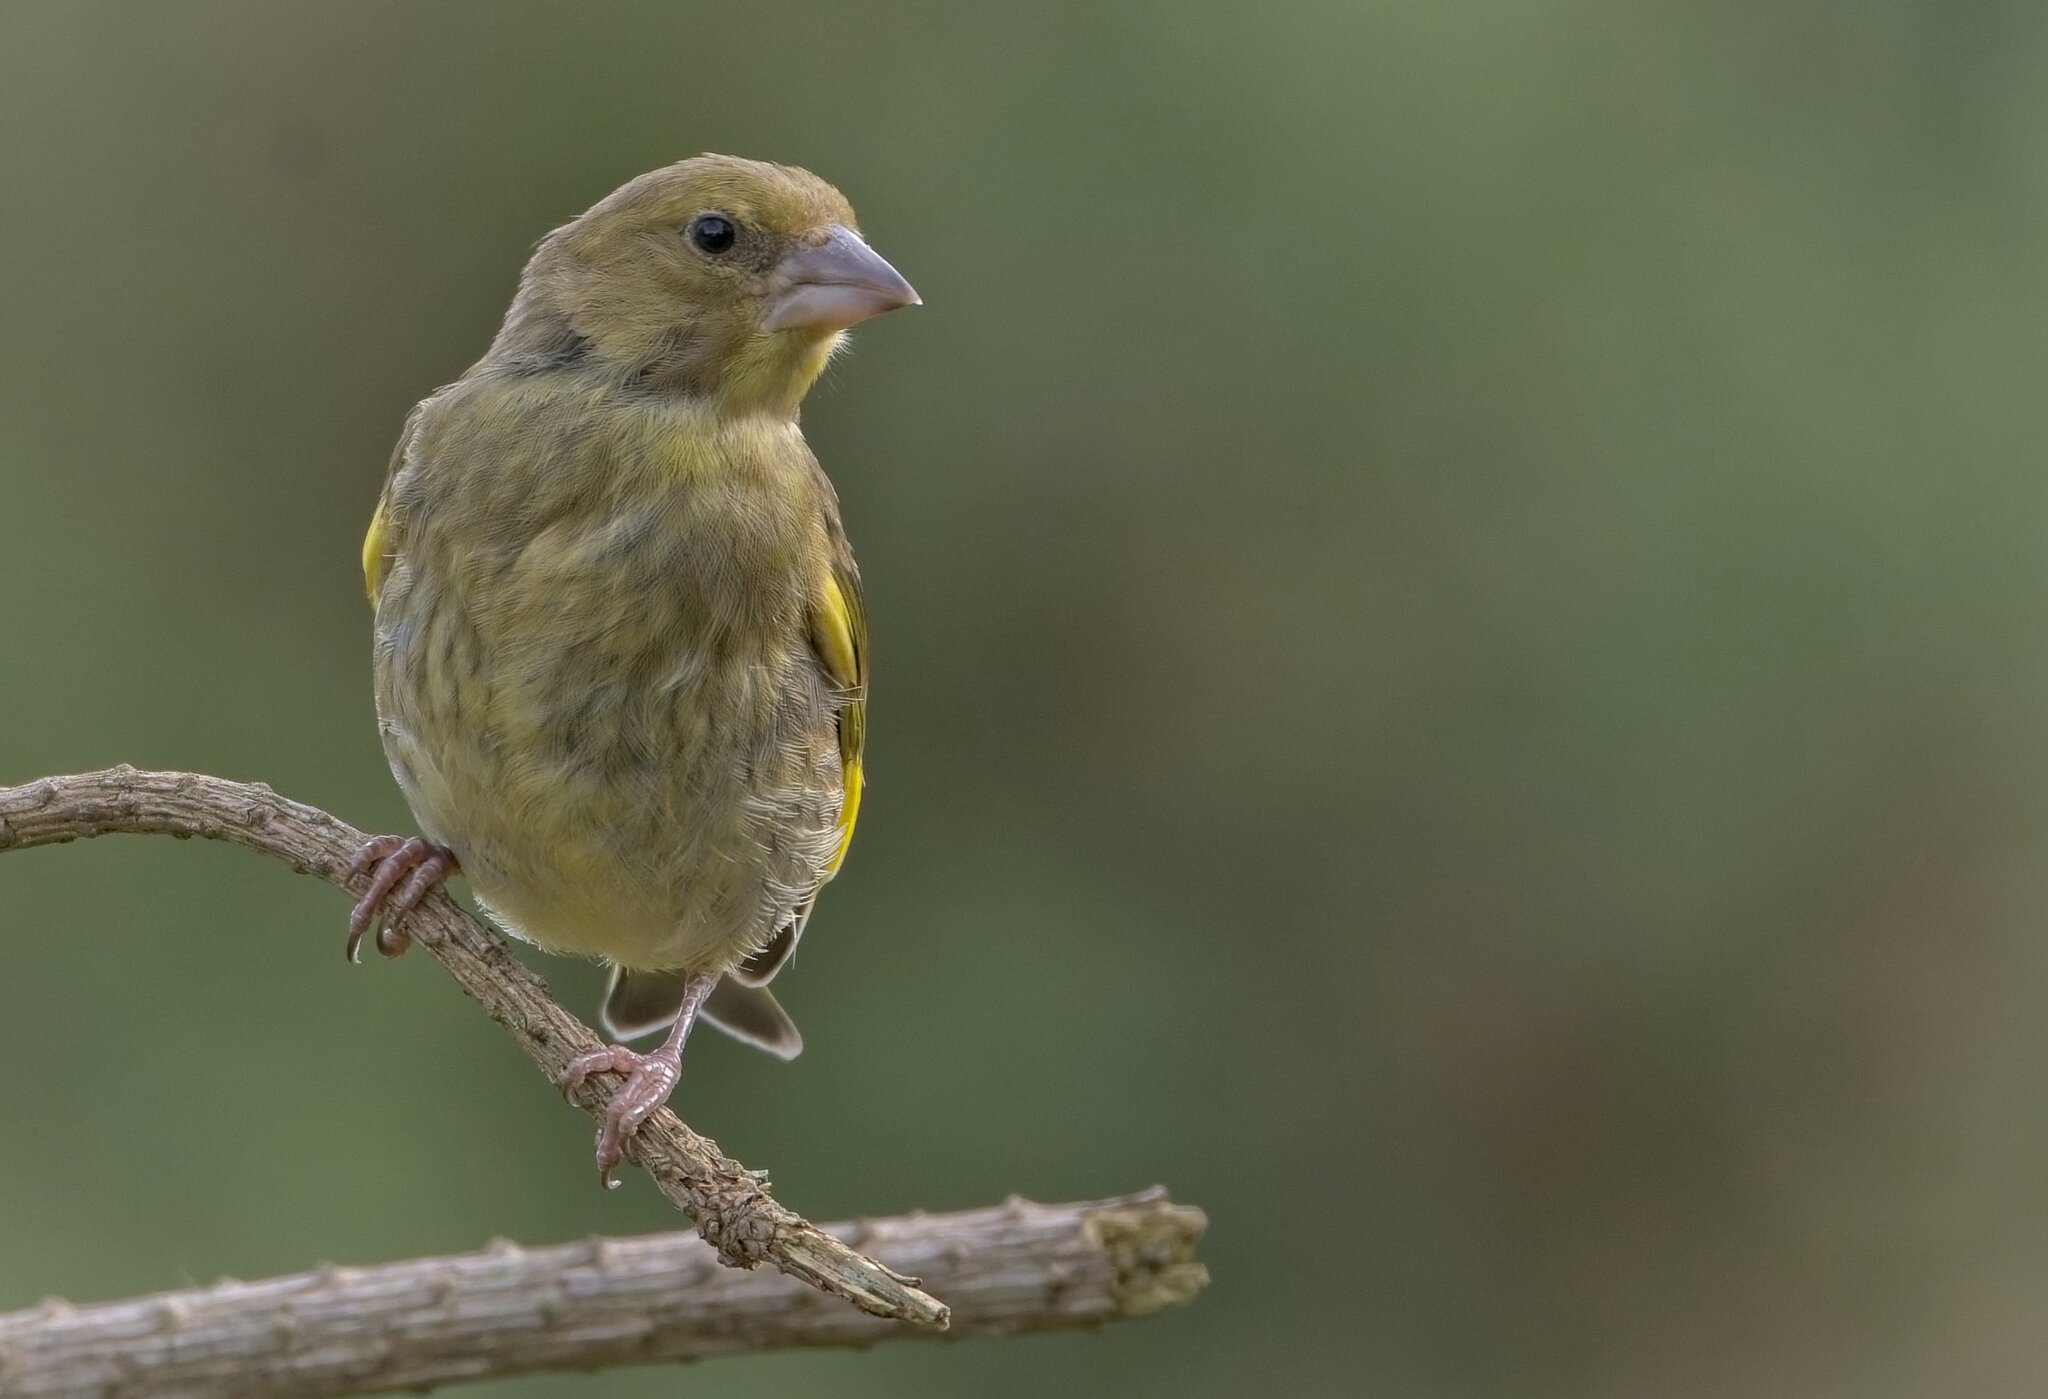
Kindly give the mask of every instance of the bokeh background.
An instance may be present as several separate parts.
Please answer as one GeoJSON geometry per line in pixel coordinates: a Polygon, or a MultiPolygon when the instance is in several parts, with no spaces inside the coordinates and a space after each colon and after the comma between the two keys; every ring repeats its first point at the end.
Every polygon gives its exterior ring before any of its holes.
{"type": "MultiPolygon", "coordinates": [[[[1191,1310],[1095,1335],[772,1357],[474,1388],[479,1399],[786,1395],[2035,1396],[2048,1362],[2048,8],[2021,0],[1433,0],[1063,4],[11,3],[0,9],[0,782],[127,761],[263,780],[374,829],[407,828],[373,734],[357,544],[404,410],[481,352],[533,240],[638,171],[708,148],[805,163],[842,185],[928,305],[867,328],[805,410],[861,551],[876,636],[872,793],[848,873],[830,889],[785,992],[811,1048],[788,1067],[707,1036],[694,1047],[683,1110],[816,1218],[1113,1193],[1159,1181],[1212,1212],[1213,1289],[1191,1310]],[[877,1054],[906,1044],[927,1067],[905,1082],[877,1054]]],[[[608,1197],[590,1183],[588,1129],[427,961],[344,967],[340,895],[237,851],[151,840],[97,842],[0,860],[0,1308],[481,1245],[673,1227],[644,1180],[608,1197]]],[[[546,974],[586,1014],[600,971],[550,960],[546,974]]]]}

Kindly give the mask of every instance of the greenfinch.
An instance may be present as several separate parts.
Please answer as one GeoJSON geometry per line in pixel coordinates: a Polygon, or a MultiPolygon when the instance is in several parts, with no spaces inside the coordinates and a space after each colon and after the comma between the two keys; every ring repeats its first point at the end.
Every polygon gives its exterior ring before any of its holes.
{"type": "Polygon", "coordinates": [[[638,177],[539,242],[496,339],[480,362],[410,412],[364,544],[363,565],[374,610],[374,683],[381,742],[424,838],[376,837],[356,858],[371,885],[350,917],[349,957],[371,930],[387,956],[405,950],[402,914],[458,871],[499,925],[547,950],[599,956],[614,967],[601,1021],[617,1039],[669,1028],[652,1054],[612,1045],[576,1060],[565,1088],[601,1070],[625,1074],[601,1122],[596,1158],[607,1180],[633,1132],[675,1089],[685,1042],[696,1018],[786,1058],[801,1049],[800,1034],[765,986],[792,954],[821,888],[844,860],[862,795],[868,638],[859,579],[834,492],[798,429],[798,405],[852,325],[920,298],[862,238],[848,203],[834,187],[802,169],[705,154],[638,177]]]}

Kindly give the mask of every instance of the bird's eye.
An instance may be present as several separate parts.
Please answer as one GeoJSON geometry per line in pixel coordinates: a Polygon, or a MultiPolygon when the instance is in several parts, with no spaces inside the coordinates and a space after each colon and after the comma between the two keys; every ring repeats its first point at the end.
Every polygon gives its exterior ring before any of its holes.
{"type": "Polygon", "coordinates": [[[704,214],[693,220],[688,229],[689,236],[694,245],[706,254],[717,255],[729,251],[735,243],[737,230],[731,220],[719,214],[704,214]]]}

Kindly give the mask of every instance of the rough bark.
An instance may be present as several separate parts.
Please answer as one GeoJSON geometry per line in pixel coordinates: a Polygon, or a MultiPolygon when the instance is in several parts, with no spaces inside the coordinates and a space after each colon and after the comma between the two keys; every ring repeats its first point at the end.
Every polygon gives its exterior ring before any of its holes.
{"type": "MultiPolygon", "coordinates": [[[[482,1252],[361,1268],[326,1267],[313,1272],[81,1307],[57,1303],[0,1317],[0,1393],[15,1399],[313,1399],[389,1392],[483,1378],[705,1358],[779,1347],[869,1344],[878,1340],[942,1334],[838,1306],[792,1278],[720,1269],[714,1249],[687,1233],[537,1247],[499,1243],[482,1252]]],[[[828,1225],[825,1232],[922,1279],[951,1302],[952,1337],[1094,1326],[1187,1302],[1204,1286],[1207,1272],[1192,1256],[1206,1222],[1199,1210],[1173,1204],[1158,1190],[1120,1200],[1043,1206],[1018,1200],[989,1209],[828,1225]]]]}

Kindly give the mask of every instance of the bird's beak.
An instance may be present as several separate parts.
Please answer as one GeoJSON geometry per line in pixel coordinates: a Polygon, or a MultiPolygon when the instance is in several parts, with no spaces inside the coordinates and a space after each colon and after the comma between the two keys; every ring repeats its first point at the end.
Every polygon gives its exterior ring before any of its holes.
{"type": "Polygon", "coordinates": [[[760,324],[769,333],[798,328],[841,331],[888,310],[921,304],[921,298],[901,275],[851,230],[835,224],[821,243],[796,250],[783,258],[771,275],[771,291],[760,324]]]}

